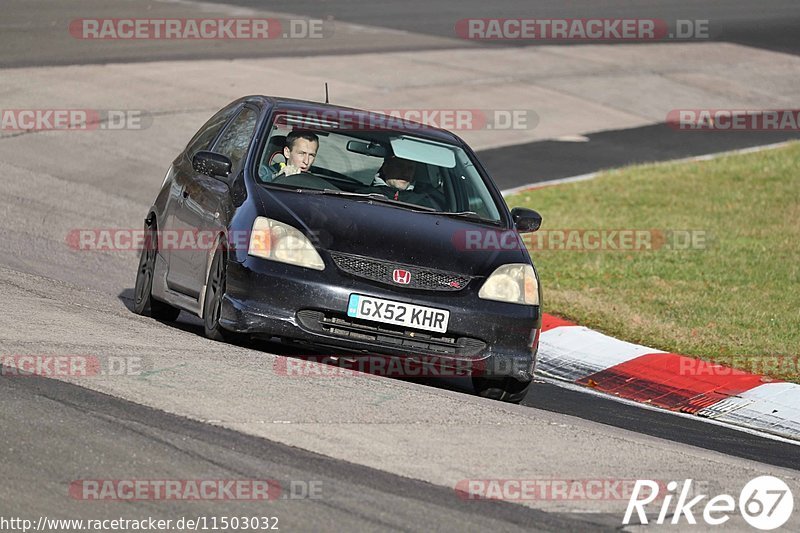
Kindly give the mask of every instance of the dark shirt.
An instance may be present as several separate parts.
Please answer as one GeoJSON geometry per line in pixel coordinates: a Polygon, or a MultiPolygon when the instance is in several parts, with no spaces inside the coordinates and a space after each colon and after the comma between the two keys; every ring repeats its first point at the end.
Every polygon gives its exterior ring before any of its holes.
{"type": "Polygon", "coordinates": [[[388,185],[375,185],[355,191],[366,194],[373,193],[379,193],[390,199],[434,209],[438,211],[442,209],[429,195],[412,190],[403,190],[392,187],[388,185]]]}

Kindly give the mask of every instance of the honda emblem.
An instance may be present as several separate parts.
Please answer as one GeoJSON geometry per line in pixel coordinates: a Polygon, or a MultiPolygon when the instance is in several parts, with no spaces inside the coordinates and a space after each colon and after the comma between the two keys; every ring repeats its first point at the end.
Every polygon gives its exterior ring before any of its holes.
{"type": "Polygon", "coordinates": [[[393,272],[393,281],[396,283],[406,285],[410,283],[411,279],[411,274],[409,271],[401,269],[395,269],[393,272]]]}

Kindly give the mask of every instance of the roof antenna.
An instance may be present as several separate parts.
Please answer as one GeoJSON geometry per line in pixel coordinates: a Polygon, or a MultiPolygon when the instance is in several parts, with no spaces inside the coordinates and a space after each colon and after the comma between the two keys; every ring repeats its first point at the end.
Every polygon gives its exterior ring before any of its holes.
{"type": "Polygon", "coordinates": [[[327,81],[326,83],[325,81],[325,103],[328,104],[329,104],[328,85],[327,81]]]}

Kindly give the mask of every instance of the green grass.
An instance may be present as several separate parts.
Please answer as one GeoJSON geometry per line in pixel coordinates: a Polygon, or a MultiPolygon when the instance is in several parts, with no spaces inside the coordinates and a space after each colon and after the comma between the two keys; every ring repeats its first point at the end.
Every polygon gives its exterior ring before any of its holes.
{"type": "Polygon", "coordinates": [[[543,285],[544,310],[620,338],[659,349],[732,364],[751,371],[765,370],[774,377],[800,382],[797,359],[800,353],[800,142],[784,148],[699,162],[634,166],[606,173],[592,181],[555,186],[526,192],[506,198],[510,207],[523,206],[535,209],[543,215],[542,232],[554,229],[628,229],[693,230],[705,232],[710,242],[705,248],[684,250],[602,251],[531,250],[543,285]]]}

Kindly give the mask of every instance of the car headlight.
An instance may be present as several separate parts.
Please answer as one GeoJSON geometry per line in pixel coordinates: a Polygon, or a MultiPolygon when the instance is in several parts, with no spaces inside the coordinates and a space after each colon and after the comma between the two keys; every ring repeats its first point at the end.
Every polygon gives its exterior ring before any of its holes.
{"type": "Polygon", "coordinates": [[[264,217],[257,217],[254,222],[249,242],[248,254],[261,258],[301,266],[318,270],[324,270],[325,266],[323,261],[316,249],[306,236],[297,229],[291,226],[275,220],[264,217]]]}
{"type": "Polygon", "coordinates": [[[529,305],[539,305],[538,283],[532,266],[528,264],[507,264],[497,268],[488,278],[481,288],[478,295],[483,299],[529,305]]]}

